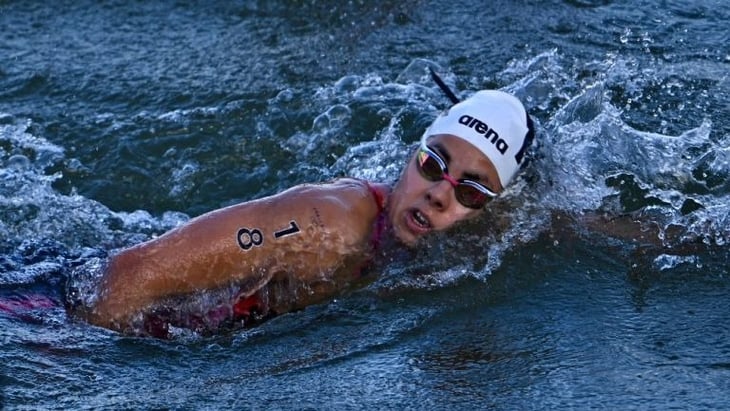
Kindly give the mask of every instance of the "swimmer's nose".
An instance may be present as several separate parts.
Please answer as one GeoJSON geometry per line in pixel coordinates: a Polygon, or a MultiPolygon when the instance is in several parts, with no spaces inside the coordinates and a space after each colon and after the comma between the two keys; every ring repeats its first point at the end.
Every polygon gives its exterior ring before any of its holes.
{"type": "Polygon", "coordinates": [[[452,183],[445,179],[431,183],[430,187],[426,193],[426,197],[430,205],[436,209],[441,211],[448,207],[453,196],[453,190],[452,183]]]}

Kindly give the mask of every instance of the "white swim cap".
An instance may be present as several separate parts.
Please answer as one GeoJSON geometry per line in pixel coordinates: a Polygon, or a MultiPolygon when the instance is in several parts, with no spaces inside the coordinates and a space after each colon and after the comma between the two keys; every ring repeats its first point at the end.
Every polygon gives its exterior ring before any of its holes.
{"type": "Polygon", "coordinates": [[[531,128],[528,124],[528,116],[522,103],[515,97],[505,92],[493,90],[484,90],[476,93],[467,99],[454,105],[437,117],[421,138],[423,142],[430,136],[441,134],[449,134],[462,138],[477,148],[488,157],[495,167],[503,189],[514,178],[523,160],[527,146],[531,143],[532,135],[527,136],[531,128]]]}

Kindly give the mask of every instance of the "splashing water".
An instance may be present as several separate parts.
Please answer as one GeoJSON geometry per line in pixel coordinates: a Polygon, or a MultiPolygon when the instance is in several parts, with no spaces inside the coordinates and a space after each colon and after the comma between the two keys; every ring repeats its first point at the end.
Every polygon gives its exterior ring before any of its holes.
{"type": "MultiPolygon", "coordinates": [[[[504,229],[495,234],[486,229],[462,227],[454,239],[438,237],[426,246],[431,254],[440,242],[447,248],[468,246],[463,258],[446,253],[431,266],[438,283],[450,283],[468,274],[486,279],[515,244],[528,243],[550,227],[550,214],[556,210],[579,214],[593,210],[609,210],[619,214],[647,206],[657,208],[665,226],[680,225],[709,243],[725,244],[727,236],[727,201],[729,166],[728,143],[721,138],[711,138],[712,123],[705,118],[698,127],[672,136],[637,130],[628,124],[621,109],[615,105],[620,90],[629,105],[643,97],[645,85],[663,81],[658,73],[645,80],[636,77],[631,63],[614,56],[591,64],[591,70],[602,75],[577,79],[568,76],[560,55],[554,49],[527,60],[517,60],[495,76],[506,85],[502,88],[522,98],[538,115],[538,138],[531,165],[494,208],[501,211],[504,229]],[[631,198],[630,189],[639,189],[640,198],[631,198]],[[549,121],[542,123],[539,119],[547,114],[549,121]]],[[[450,84],[457,78],[432,60],[415,59],[392,82],[377,75],[349,75],[316,91],[311,100],[321,113],[313,117],[310,129],[293,133],[283,148],[299,158],[300,165],[326,179],[345,175],[377,181],[395,182],[421,131],[448,102],[428,76],[427,67],[435,67],[450,84]],[[358,119],[369,119],[366,127],[358,125],[358,119]]],[[[127,213],[115,212],[73,191],[68,195],[60,195],[52,186],[62,176],[61,172],[46,173],[54,167],[72,171],[85,168],[77,159],[65,157],[64,149],[33,134],[31,122],[18,122],[7,114],[0,129],[3,186],[1,233],[10,240],[6,247],[13,248],[24,238],[53,237],[69,248],[89,247],[112,248],[135,243],[183,223],[189,217],[179,212],[165,212],[159,219],[142,210],[127,213]]],[[[284,91],[268,102],[267,114],[259,121],[260,139],[275,131],[271,123],[296,99],[294,90],[284,91]]],[[[171,195],[182,194],[192,189],[191,181],[202,171],[199,162],[189,158],[172,171],[171,195]]],[[[189,127],[192,118],[217,115],[220,110],[209,108],[140,115],[189,127]]],[[[685,85],[675,80],[666,87],[676,95],[685,85]]],[[[476,90],[459,90],[463,97],[476,90]]],[[[177,155],[168,149],[167,157],[177,155]]]]}

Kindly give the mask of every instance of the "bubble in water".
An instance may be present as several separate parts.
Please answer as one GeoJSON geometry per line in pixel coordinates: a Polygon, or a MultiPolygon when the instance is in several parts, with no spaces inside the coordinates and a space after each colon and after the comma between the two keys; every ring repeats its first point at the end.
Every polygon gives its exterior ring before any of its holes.
{"type": "Polygon", "coordinates": [[[30,160],[25,156],[20,154],[16,154],[9,157],[7,161],[7,168],[17,170],[22,170],[30,168],[31,164],[30,160]]]}

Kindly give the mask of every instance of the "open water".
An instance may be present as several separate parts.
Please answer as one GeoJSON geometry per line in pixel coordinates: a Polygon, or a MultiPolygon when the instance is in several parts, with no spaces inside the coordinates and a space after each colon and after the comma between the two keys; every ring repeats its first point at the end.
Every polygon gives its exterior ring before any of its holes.
{"type": "Polygon", "coordinates": [[[6,307],[0,313],[0,409],[507,409],[730,409],[730,252],[730,79],[730,5],[724,0],[402,1],[0,1],[0,296],[6,307]],[[528,171],[481,219],[446,236],[437,236],[412,255],[381,264],[375,283],[338,300],[274,319],[256,328],[212,337],[184,336],[170,341],[125,337],[69,318],[61,307],[65,275],[81,261],[148,239],[206,211],[280,191],[296,183],[324,181],[347,175],[392,183],[425,127],[448,103],[426,72],[433,66],[462,97],[482,88],[501,88],[519,95],[539,124],[539,143],[528,171]],[[667,246],[643,246],[630,237],[615,239],[590,217],[602,213],[617,216],[628,213],[659,226],[667,246]],[[31,296],[35,309],[11,307],[31,296]]]}

